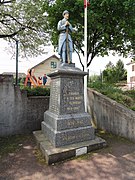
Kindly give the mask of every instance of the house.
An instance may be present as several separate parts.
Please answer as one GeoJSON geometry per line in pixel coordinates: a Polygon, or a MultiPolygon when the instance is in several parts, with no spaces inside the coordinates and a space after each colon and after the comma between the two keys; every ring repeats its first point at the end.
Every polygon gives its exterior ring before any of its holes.
{"type": "MultiPolygon", "coordinates": [[[[34,74],[37,79],[39,78],[37,77],[43,77],[44,74],[48,75],[50,73],[56,70],[56,69],[59,65],[60,63],[60,59],[55,55],[53,55],[48,58],[44,60],[38,64],[30,68],[33,69],[34,69],[34,74]]],[[[47,77],[47,81],[46,85],[50,85],[50,79],[51,78],[47,77]]]]}
{"type": "Polygon", "coordinates": [[[127,64],[127,82],[129,89],[135,89],[135,62],[131,62],[127,64]]]}

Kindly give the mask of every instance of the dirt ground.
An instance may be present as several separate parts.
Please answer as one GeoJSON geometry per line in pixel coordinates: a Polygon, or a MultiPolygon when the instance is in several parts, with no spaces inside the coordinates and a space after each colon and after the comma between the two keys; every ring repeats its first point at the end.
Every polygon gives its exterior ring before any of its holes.
{"type": "Polygon", "coordinates": [[[23,140],[22,144],[19,144],[20,148],[11,153],[6,154],[0,158],[0,180],[135,180],[135,143],[129,142],[128,140],[107,134],[103,135],[103,137],[108,142],[108,147],[101,150],[95,151],[87,155],[82,156],[78,158],[70,160],[61,163],[50,165],[52,166],[47,166],[40,153],[37,149],[34,139],[32,135],[24,140],[23,140]]]}

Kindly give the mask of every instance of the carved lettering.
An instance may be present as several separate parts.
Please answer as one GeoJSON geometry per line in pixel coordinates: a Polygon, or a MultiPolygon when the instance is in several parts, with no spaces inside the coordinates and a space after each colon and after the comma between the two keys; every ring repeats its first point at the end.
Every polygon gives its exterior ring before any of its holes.
{"type": "Polygon", "coordinates": [[[77,139],[84,139],[88,137],[89,137],[89,133],[85,133],[81,134],[77,134],[77,136],[73,135],[63,135],[62,137],[62,141],[67,141],[65,142],[69,141],[73,141],[77,139]]]}
{"type": "Polygon", "coordinates": [[[77,121],[71,120],[73,121],[68,121],[67,124],[68,127],[70,127],[77,126],[75,127],[82,126],[84,123],[85,122],[78,120],[79,121],[75,120],[77,121]]]}
{"type": "Polygon", "coordinates": [[[67,110],[70,111],[79,110],[79,107],[67,107],[67,110]]]}

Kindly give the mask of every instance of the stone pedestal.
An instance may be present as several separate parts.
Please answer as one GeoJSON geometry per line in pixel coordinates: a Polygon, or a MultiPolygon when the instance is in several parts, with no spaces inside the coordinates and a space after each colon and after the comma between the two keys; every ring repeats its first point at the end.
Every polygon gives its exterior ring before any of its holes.
{"type": "Polygon", "coordinates": [[[75,68],[72,63],[72,65],[68,65],[62,66],[57,70],[49,75],[51,78],[51,86],[50,99],[49,110],[44,113],[44,120],[42,123],[42,131],[48,138],[53,145],[53,146],[58,147],[80,142],[85,141],[91,140],[95,138],[94,133],[94,129],[91,124],[91,118],[89,114],[85,112],[84,107],[84,90],[83,81],[84,77],[87,73],[80,70],[81,69],[75,68]]]}
{"type": "Polygon", "coordinates": [[[66,159],[70,157],[76,156],[76,151],[77,153],[80,148],[83,153],[88,153],[92,149],[97,149],[106,145],[105,141],[100,138],[95,137],[94,129],[91,124],[91,116],[85,112],[84,105],[84,87],[83,83],[84,77],[87,73],[80,70],[80,69],[76,68],[74,64],[63,64],[54,72],[48,75],[51,77],[51,84],[50,99],[49,110],[44,113],[44,120],[41,125],[41,132],[34,132],[37,141],[39,146],[43,153],[46,158],[48,164],[66,159]],[[65,156],[62,155],[64,151],[65,156]]]}

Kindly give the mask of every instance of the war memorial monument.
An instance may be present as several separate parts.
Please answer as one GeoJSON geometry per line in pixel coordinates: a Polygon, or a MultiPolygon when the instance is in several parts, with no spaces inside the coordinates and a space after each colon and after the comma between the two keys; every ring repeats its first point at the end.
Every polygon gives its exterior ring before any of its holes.
{"type": "Polygon", "coordinates": [[[83,81],[84,77],[88,73],[83,71],[78,68],[76,68],[74,63],[72,63],[72,55],[73,47],[72,40],[70,35],[73,30],[72,25],[68,22],[69,15],[69,11],[64,11],[63,14],[64,18],[58,23],[58,31],[60,31],[59,42],[59,51],[61,62],[59,67],[55,71],[48,75],[51,79],[50,99],[49,108],[44,114],[44,120],[41,124],[41,131],[35,131],[34,133],[37,143],[43,154],[46,160],[47,164],[50,164],[65,160],[66,159],[78,156],[103,147],[106,146],[105,140],[95,136],[95,132],[92,126],[91,121],[91,116],[85,112],[84,103],[84,88],[83,81]]]}

